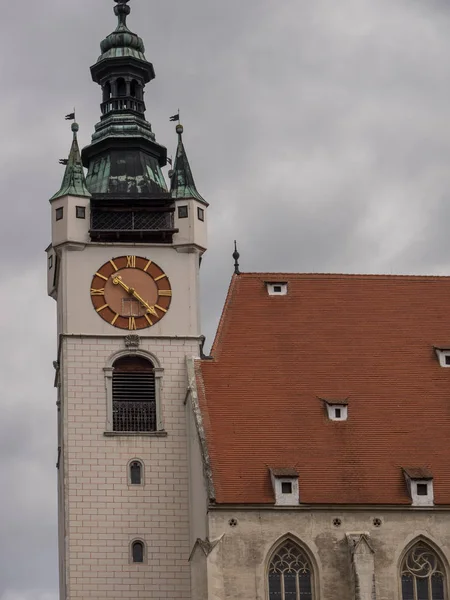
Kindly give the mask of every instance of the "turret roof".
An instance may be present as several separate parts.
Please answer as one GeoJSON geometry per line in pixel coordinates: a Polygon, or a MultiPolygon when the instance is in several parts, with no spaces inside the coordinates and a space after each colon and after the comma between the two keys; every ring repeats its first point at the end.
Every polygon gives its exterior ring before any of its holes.
{"type": "Polygon", "coordinates": [[[182,139],[183,127],[180,123],[176,129],[179,138],[175,162],[171,176],[171,194],[174,199],[187,199],[194,198],[206,205],[208,204],[205,199],[201,196],[196,187],[195,183],[182,139]]]}
{"type": "Polygon", "coordinates": [[[73,140],[63,179],[60,190],[50,199],[53,200],[67,195],[83,197],[92,197],[87,187],[77,139],[77,134],[79,127],[77,123],[73,123],[71,128],[73,133],[73,140]]]}

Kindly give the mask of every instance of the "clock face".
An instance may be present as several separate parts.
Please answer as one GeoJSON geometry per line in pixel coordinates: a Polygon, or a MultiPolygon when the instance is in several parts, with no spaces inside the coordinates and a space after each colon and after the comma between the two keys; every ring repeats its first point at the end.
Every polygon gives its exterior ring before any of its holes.
{"type": "Polygon", "coordinates": [[[167,276],[160,267],[147,258],[136,256],[121,256],[110,260],[98,269],[92,280],[90,294],[94,308],[101,318],[116,327],[128,330],[137,330],[151,327],[165,316],[170,306],[172,295],[170,283],[167,276]]]}

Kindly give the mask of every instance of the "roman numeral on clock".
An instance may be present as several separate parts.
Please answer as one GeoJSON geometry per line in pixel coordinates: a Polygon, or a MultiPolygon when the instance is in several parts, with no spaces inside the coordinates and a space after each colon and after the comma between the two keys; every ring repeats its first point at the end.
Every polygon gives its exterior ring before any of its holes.
{"type": "Polygon", "coordinates": [[[137,329],[136,324],[135,317],[129,317],[129,324],[128,329],[131,330],[135,330],[137,329]]]}
{"type": "Polygon", "coordinates": [[[91,288],[91,292],[90,292],[92,296],[100,296],[104,295],[105,290],[104,288],[98,289],[91,288]]]}
{"type": "Polygon", "coordinates": [[[136,256],[127,256],[127,268],[135,268],[136,266],[136,256]]]}

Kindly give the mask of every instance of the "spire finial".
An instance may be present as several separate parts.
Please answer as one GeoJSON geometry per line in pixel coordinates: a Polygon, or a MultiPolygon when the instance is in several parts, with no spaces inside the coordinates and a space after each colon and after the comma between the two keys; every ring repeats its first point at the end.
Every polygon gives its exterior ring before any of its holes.
{"type": "Polygon", "coordinates": [[[235,262],[234,265],[234,272],[236,275],[240,275],[241,271],[240,273],[239,263],[240,253],[238,252],[237,243],[235,239],[234,243],[235,251],[234,249],[233,258],[235,262]]]}
{"type": "Polygon", "coordinates": [[[118,4],[114,8],[114,14],[118,17],[119,21],[118,27],[126,27],[126,20],[131,11],[130,7],[126,4],[130,1],[128,0],[113,0],[118,4]]]}
{"type": "Polygon", "coordinates": [[[79,126],[75,119],[75,112],[65,116],[67,120],[72,120],[71,129],[73,133],[73,139],[72,144],[68,158],[59,160],[60,164],[66,167],[60,190],[50,199],[53,200],[68,195],[80,197],[92,197],[88,190],[82,164],[77,137],[79,126]]]}

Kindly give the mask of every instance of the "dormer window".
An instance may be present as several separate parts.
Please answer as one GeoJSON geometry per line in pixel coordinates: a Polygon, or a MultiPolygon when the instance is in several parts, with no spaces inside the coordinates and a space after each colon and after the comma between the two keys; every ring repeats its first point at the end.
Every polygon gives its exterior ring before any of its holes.
{"type": "Polygon", "coordinates": [[[348,400],[344,399],[334,400],[321,398],[325,405],[327,411],[327,415],[330,420],[335,421],[346,421],[348,418],[348,400]]]}
{"type": "Polygon", "coordinates": [[[299,491],[298,474],[296,470],[292,468],[275,468],[270,470],[271,479],[275,498],[275,504],[278,505],[291,506],[299,504],[299,491]]]}
{"type": "Polygon", "coordinates": [[[435,351],[441,367],[450,367],[450,347],[440,348],[434,347],[435,351]]]}
{"type": "Polygon", "coordinates": [[[288,481],[282,481],[281,486],[283,495],[284,494],[292,494],[292,482],[288,481]]]}
{"type": "Polygon", "coordinates": [[[403,470],[408,489],[413,506],[433,506],[434,502],[433,477],[431,472],[428,468],[418,467],[405,467],[403,470]]]}
{"type": "Polygon", "coordinates": [[[287,282],[266,282],[267,290],[269,295],[273,296],[278,295],[287,295],[288,287],[287,282]]]}

